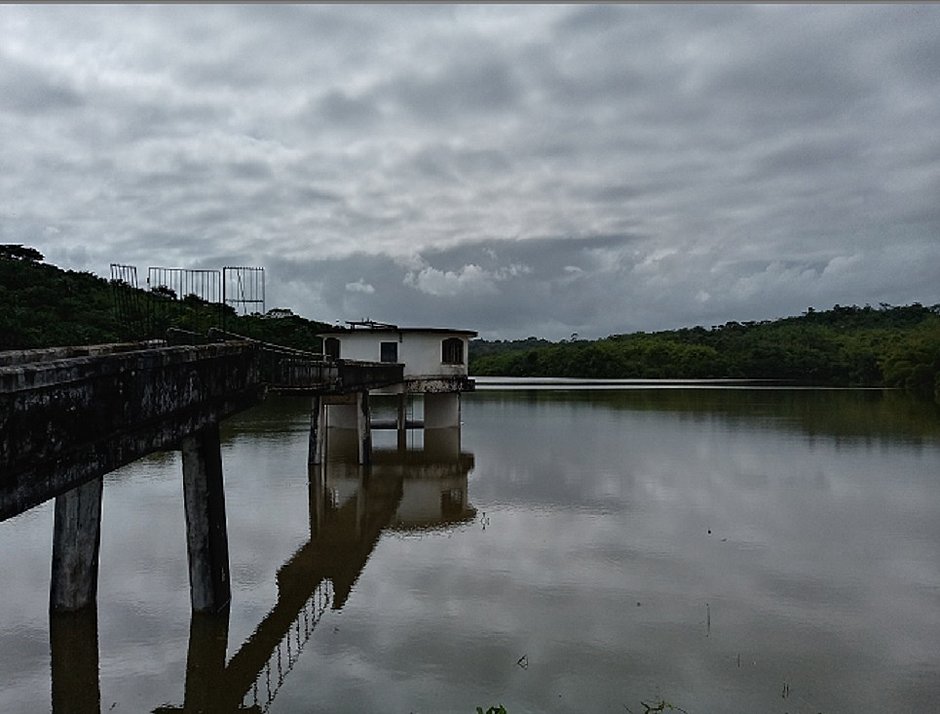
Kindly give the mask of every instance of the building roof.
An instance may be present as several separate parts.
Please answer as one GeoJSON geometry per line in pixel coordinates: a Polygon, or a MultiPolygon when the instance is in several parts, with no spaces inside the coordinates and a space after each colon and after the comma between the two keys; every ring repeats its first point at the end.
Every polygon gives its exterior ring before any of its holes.
{"type": "Polygon", "coordinates": [[[328,330],[317,332],[320,336],[334,335],[364,334],[389,332],[402,333],[416,333],[447,334],[476,337],[479,333],[472,330],[432,327],[401,327],[393,324],[376,322],[369,320],[347,322],[348,327],[338,327],[328,330]]]}

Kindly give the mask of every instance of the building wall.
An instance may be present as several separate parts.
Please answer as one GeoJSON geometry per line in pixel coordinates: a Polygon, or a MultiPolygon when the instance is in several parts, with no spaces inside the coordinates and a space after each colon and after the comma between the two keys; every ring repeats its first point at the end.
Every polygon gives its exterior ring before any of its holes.
{"type": "Polygon", "coordinates": [[[466,376],[469,341],[469,337],[451,333],[414,333],[408,332],[364,330],[330,336],[340,339],[340,357],[344,359],[372,361],[381,361],[381,342],[398,342],[398,362],[405,363],[404,373],[405,379],[433,376],[466,376]],[[442,364],[442,340],[455,337],[463,342],[463,364],[442,364]]]}

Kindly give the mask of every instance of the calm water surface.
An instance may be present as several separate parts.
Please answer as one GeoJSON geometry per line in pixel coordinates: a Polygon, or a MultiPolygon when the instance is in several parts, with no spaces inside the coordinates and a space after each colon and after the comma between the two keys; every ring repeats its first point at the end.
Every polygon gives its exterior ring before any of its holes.
{"type": "Polygon", "coordinates": [[[349,461],[350,440],[338,432],[325,468],[307,472],[306,400],[277,398],[224,424],[223,439],[233,596],[227,615],[190,617],[179,455],[170,452],[139,461],[106,477],[97,614],[49,620],[48,597],[53,512],[51,502],[0,525],[0,712],[107,711],[468,712],[502,702],[511,714],[526,712],[635,712],[664,700],[689,712],[934,712],[940,710],[940,421],[936,409],[876,391],[744,389],[513,387],[464,395],[462,435],[409,436],[408,452],[396,452],[393,434],[376,433],[376,463],[368,472],[349,461]]]}

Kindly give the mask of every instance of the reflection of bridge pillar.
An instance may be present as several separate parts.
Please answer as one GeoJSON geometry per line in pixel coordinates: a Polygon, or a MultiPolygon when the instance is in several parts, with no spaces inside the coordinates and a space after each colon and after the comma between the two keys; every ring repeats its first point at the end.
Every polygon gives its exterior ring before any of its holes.
{"type": "Polygon", "coordinates": [[[55,611],[76,610],[93,604],[96,599],[98,571],[103,478],[99,476],[56,497],[55,505],[51,582],[50,593],[50,610],[55,611]]]}
{"type": "Polygon", "coordinates": [[[220,441],[218,424],[214,423],[182,440],[182,467],[192,609],[198,612],[218,612],[230,602],[229,563],[220,441]]]}
{"type": "Polygon", "coordinates": [[[229,610],[225,607],[221,612],[213,614],[193,612],[191,618],[184,696],[184,711],[193,712],[232,711],[232,707],[220,705],[220,702],[232,697],[233,692],[219,691],[224,688],[223,677],[225,669],[229,626],[229,610]]]}
{"type": "Polygon", "coordinates": [[[93,605],[76,611],[50,613],[51,686],[53,714],[77,714],[100,711],[99,662],[97,608],[93,605]]]}
{"type": "Polygon", "coordinates": [[[446,393],[425,393],[424,398],[424,430],[442,428],[460,427],[460,392],[448,392],[446,393]]]}
{"type": "Polygon", "coordinates": [[[315,539],[319,534],[324,523],[325,513],[325,467],[323,463],[308,465],[308,488],[309,510],[310,539],[315,539]]]}
{"type": "Polygon", "coordinates": [[[461,431],[459,427],[424,430],[424,453],[429,457],[445,463],[455,462],[459,458],[461,447],[461,431]]]}

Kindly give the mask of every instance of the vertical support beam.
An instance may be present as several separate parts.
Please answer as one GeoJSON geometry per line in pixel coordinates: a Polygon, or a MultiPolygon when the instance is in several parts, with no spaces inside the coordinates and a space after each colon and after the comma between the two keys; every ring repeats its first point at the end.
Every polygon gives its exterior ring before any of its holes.
{"type": "Polygon", "coordinates": [[[407,395],[403,390],[398,396],[396,425],[397,433],[397,447],[399,451],[407,449],[407,395]]]}
{"type": "Polygon", "coordinates": [[[77,610],[95,603],[97,589],[103,483],[103,477],[97,477],[57,497],[55,504],[51,581],[50,586],[50,610],[56,612],[77,610]]]}
{"type": "Polygon", "coordinates": [[[372,448],[371,437],[371,420],[369,400],[369,394],[367,390],[356,394],[357,420],[358,463],[363,465],[371,463],[371,452],[372,448]]]}
{"type": "Polygon", "coordinates": [[[424,430],[438,428],[460,427],[460,407],[459,392],[449,392],[445,393],[429,393],[424,395],[424,430]]]}
{"type": "Polygon", "coordinates": [[[77,714],[100,711],[99,654],[97,616],[97,607],[93,605],[76,611],[51,611],[49,626],[51,658],[51,689],[53,714],[77,714]]]}
{"type": "Polygon", "coordinates": [[[214,423],[182,440],[183,483],[192,609],[198,612],[218,612],[230,602],[229,563],[220,441],[218,424],[214,423]]]}
{"type": "Polygon", "coordinates": [[[308,456],[308,464],[320,464],[324,462],[327,429],[326,416],[327,407],[325,401],[321,396],[317,395],[312,398],[308,456]]]}

